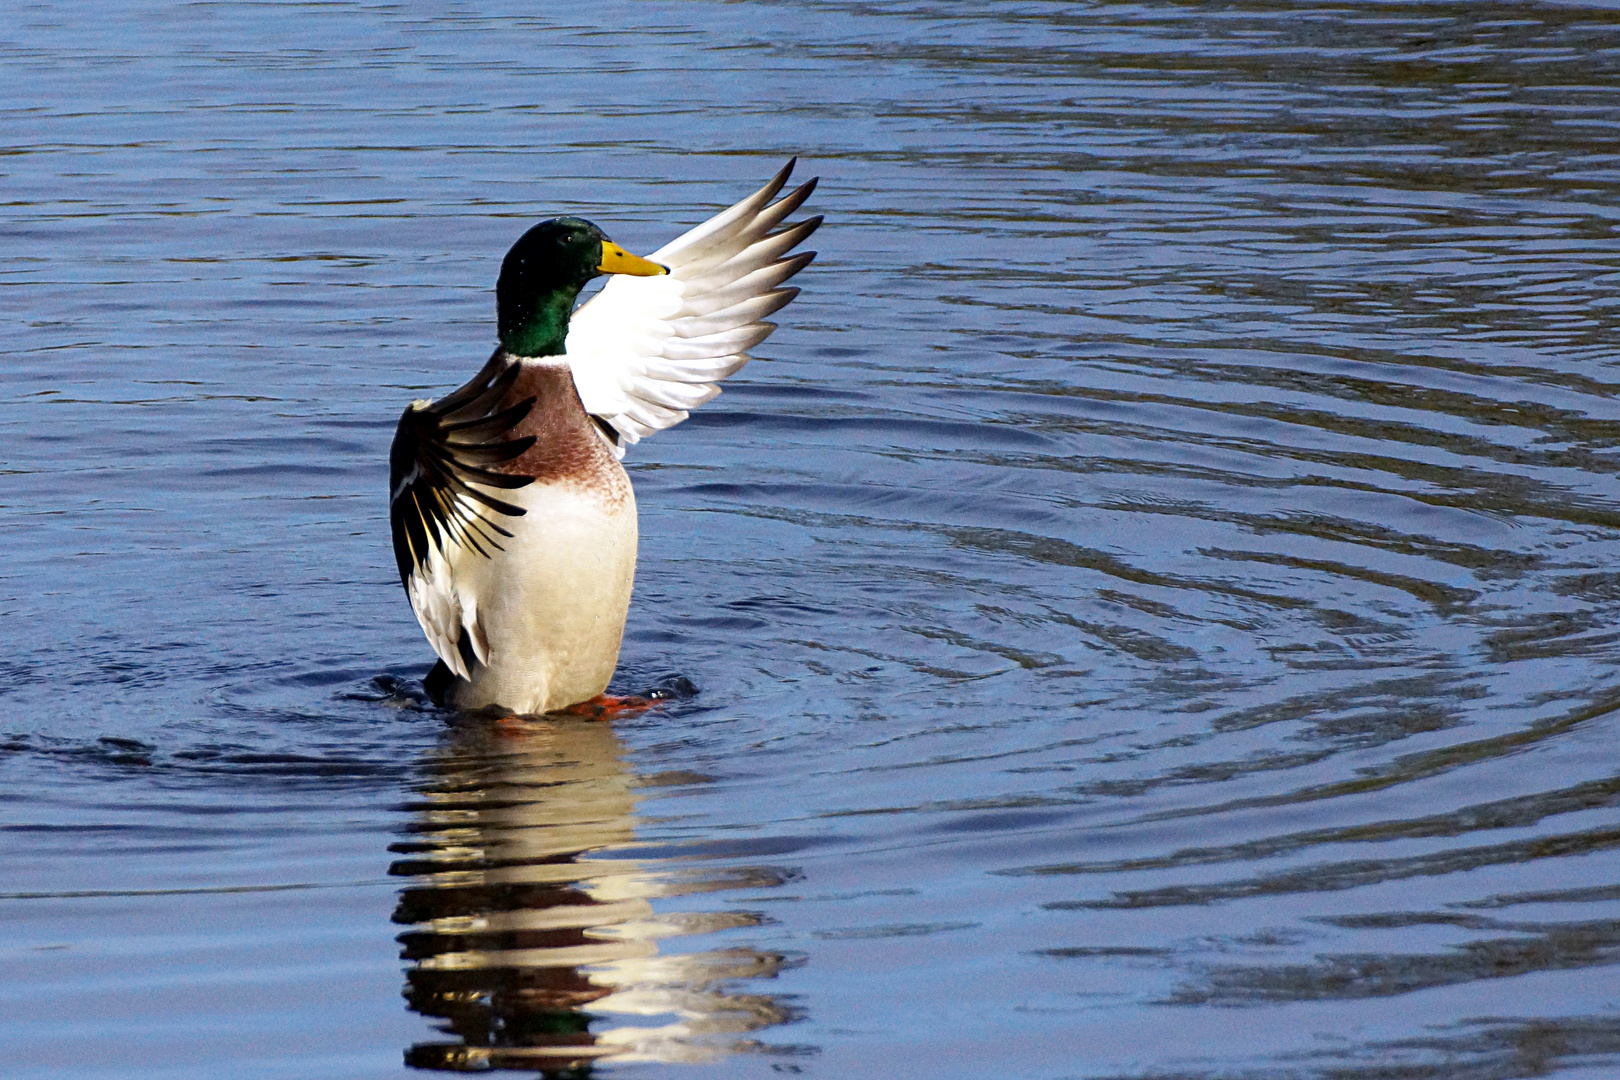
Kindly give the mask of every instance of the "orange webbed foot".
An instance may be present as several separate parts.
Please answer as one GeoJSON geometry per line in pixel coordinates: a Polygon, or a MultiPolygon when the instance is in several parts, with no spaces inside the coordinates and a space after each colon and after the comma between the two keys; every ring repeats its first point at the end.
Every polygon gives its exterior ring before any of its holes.
{"type": "Polygon", "coordinates": [[[608,721],[621,716],[636,714],[659,704],[659,700],[633,695],[616,696],[601,694],[591,699],[568,706],[559,711],[565,714],[596,720],[608,721]]]}

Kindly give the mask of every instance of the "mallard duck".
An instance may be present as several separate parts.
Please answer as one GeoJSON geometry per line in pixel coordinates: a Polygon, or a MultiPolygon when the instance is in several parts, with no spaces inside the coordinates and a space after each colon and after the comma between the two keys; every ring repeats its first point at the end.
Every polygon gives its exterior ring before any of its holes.
{"type": "Polygon", "coordinates": [[[765,187],[643,259],[612,243],[598,226],[574,216],[547,220],[526,231],[504,257],[496,287],[498,347],[469,382],[437,401],[413,400],[400,418],[390,455],[390,520],[400,578],[426,637],[440,659],[425,682],[436,702],[465,710],[496,706],[518,713],[548,713],[600,699],[615,669],[632,590],[638,541],[636,499],[621,460],[627,445],[680,422],[719,392],[718,381],[738,371],[776,326],[765,320],[800,292],[782,284],[810,263],[815,252],[790,253],[821,224],[819,215],[778,229],[816,187],[814,178],[779,199],[795,163],[791,161],[765,187]],[[574,311],[582,287],[601,274],[615,275],[596,296],[574,311]]]}

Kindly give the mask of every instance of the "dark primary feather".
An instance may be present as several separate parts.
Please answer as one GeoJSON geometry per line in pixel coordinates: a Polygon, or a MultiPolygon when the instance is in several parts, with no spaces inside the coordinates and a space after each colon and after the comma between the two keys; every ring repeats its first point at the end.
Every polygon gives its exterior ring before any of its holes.
{"type": "Polygon", "coordinates": [[[608,419],[596,414],[588,414],[589,419],[611,446],[617,447],[621,446],[619,434],[608,419]]]}
{"type": "Polygon", "coordinates": [[[424,566],[434,546],[444,553],[450,543],[465,545],[488,557],[487,547],[502,548],[496,537],[513,535],[489,515],[522,516],[526,511],[471,485],[511,490],[532,483],[532,477],[496,472],[487,467],[517,459],[535,443],[533,435],[511,440],[500,438],[529,413],[536,401],[532,397],[504,409],[498,408],[521,369],[498,353],[471,381],[449,395],[422,408],[408,407],[401,417],[390,452],[390,514],[396,559],[403,584],[417,568],[424,566]],[[456,495],[464,495],[486,509],[469,509],[456,495]]]}

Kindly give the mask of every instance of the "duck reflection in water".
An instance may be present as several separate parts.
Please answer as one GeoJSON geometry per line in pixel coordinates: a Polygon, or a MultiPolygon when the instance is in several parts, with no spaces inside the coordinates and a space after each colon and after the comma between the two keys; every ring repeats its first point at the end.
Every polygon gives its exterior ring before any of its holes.
{"type": "Polygon", "coordinates": [[[775,975],[785,957],[741,947],[700,953],[660,953],[658,939],[760,924],[751,912],[658,913],[650,902],[656,898],[728,888],[780,885],[783,876],[764,869],[693,870],[687,860],[612,858],[611,851],[635,840],[638,779],[623,765],[620,745],[608,724],[574,719],[509,718],[501,722],[467,719],[452,729],[428,763],[408,841],[390,847],[403,856],[390,872],[408,878],[393,919],[411,927],[399,936],[409,968],[405,993],[410,1009],[437,1020],[448,1039],[418,1043],[406,1052],[407,1065],[438,1070],[524,1069],[552,1076],[585,1076],[593,1060],[708,1061],[724,1053],[758,1047],[743,1035],[791,1019],[790,1010],[770,996],[731,992],[730,983],[775,975]]]}

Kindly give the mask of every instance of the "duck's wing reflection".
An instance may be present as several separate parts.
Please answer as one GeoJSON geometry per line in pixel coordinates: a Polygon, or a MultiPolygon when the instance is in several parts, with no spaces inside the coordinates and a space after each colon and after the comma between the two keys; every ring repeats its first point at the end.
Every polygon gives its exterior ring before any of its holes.
{"type": "Polygon", "coordinates": [[[437,1019],[449,1039],[419,1043],[406,1052],[407,1064],[422,1068],[460,1070],[515,1068],[553,1072],[586,1067],[595,1058],[698,1062],[749,1045],[743,1034],[790,1019],[789,1010],[769,996],[729,992],[734,981],[775,975],[784,957],[746,949],[661,955],[658,939],[757,924],[760,918],[747,912],[658,913],[649,901],[659,896],[774,883],[745,872],[703,879],[664,860],[612,859],[610,851],[635,839],[635,778],[624,766],[612,728],[594,721],[536,721],[466,724],[452,731],[430,761],[408,840],[391,848],[404,856],[390,870],[409,879],[393,919],[411,928],[399,936],[409,967],[405,992],[410,1009],[437,1019]]]}

